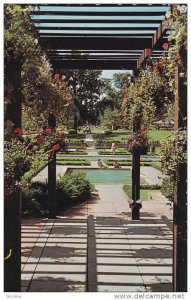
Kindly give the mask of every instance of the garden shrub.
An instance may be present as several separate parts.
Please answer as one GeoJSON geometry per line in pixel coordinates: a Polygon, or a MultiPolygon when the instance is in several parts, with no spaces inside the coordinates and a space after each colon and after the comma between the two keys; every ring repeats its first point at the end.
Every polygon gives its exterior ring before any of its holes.
{"type": "Polygon", "coordinates": [[[68,129],[68,134],[76,134],[76,130],[72,128],[70,129],[68,129]]]}
{"type": "Polygon", "coordinates": [[[173,189],[174,183],[172,179],[173,178],[168,177],[170,178],[163,179],[162,184],[161,191],[163,195],[171,201],[173,201],[173,189]]]}
{"type": "Polygon", "coordinates": [[[69,204],[74,203],[74,204],[85,200],[89,198],[91,194],[91,184],[87,178],[86,179],[86,174],[82,172],[75,172],[74,170],[74,172],[67,174],[60,178],[60,179],[57,185],[57,197],[60,209],[68,205],[69,204]]]}
{"type": "Polygon", "coordinates": [[[31,183],[23,189],[22,196],[22,208],[23,216],[26,217],[38,217],[47,216],[49,212],[48,209],[48,184],[43,182],[37,181],[31,183]]]}

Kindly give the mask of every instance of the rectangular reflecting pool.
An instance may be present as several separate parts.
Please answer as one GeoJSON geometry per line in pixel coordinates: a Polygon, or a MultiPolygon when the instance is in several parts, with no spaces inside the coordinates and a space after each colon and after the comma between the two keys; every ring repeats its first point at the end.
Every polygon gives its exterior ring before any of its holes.
{"type": "MultiPolygon", "coordinates": [[[[68,174],[75,171],[79,172],[83,172],[86,173],[87,178],[89,179],[91,183],[110,184],[123,184],[127,183],[131,184],[132,180],[131,175],[131,170],[125,169],[127,170],[117,169],[98,169],[72,168],[68,168],[66,174],[68,174]]],[[[141,179],[141,184],[145,183],[145,180],[141,179]]]]}

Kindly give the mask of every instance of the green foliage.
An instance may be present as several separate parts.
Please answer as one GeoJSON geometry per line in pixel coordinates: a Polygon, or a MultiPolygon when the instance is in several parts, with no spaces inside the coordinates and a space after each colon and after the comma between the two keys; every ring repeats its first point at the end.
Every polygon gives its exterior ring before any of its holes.
{"type": "MultiPolygon", "coordinates": [[[[123,149],[119,149],[119,148],[115,151],[115,155],[127,155],[128,151],[127,153],[127,150],[123,149]]],[[[111,155],[111,151],[101,150],[99,150],[98,153],[100,155],[111,155]]]]}
{"type": "Polygon", "coordinates": [[[60,158],[56,160],[57,165],[77,165],[86,166],[90,166],[90,161],[86,159],[81,159],[73,158],[75,159],[67,158],[60,158]]]}
{"type": "Polygon", "coordinates": [[[18,87],[19,91],[22,93],[23,115],[23,124],[26,129],[36,129],[40,126],[46,124],[47,118],[50,111],[54,112],[57,116],[57,122],[63,122],[65,113],[67,112],[66,104],[68,105],[72,98],[67,86],[64,82],[52,78],[53,75],[51,66],[46,56],[39,45],[38,37],[38,33],[30,17],[30,13],[33,7],[25,5],[9,4],[11,5],[5,5],[5,30],[4,34],[5,38],[5,82],[6,86],[5,91],[5,111],[8,104],[13,103],[16,101],[14,97],[15,91],[11,80],[14,64],[17,63],[21,68],[21,80],[18,87]]]}
{"type": "Polygon", "coordinates": [[[64,175],[65,176],[61,177],[58,183],[57,192],[59,202],[61,207],[63,207],[65,201],[66,202],[78,202],[83,201],[89,198],[91,194],[91,185],[87,178],[86,179],[86,174],[82,172],[72,172],[72,173],[64,175]]]}
{"type": "MultiPolygon", "coordinates": [[[[74,101],[66,117],[70,123],[73,128],[77,129],[77,120],[78,122],[78,126],[80,126],[87,123],[94,124],[96,123],[98,116],[98,111],[97,109],[101,94],[102,94],[103,81],[101,77],[101,71],[97,70],[79,69],[81,70],[62,70],[60,75],[65,77],[65,81],[67,81],[69,85],[70,90],[72,93],[74,101]],[[71,118],[73,118],[73,123],[72,125],[71,118]]],[[[72,59],[75,55],[79,60],[80,55],[76,50],[71,53],[72,59]]]]}
{"type": "Polygon", "coordinates": [[[177,131],[173,132],[173,133],[169,139],[162,145],[161,152],[161,164],[162,170],[165,175],[170,176],[174,181],[176,177],[176,172],[178,164],[183,163],[187,161],[187,132],[186,130],[182,128],[177,131]]]}
{"type": "Polygon", "coordinates": [[[74,129],[68,129],[68,134],[73,134],[71,135],[75,134],[74,135],[76,134],[76,130],[74,129]]]}
{"type": "MultiPolygon", "coordinates": [[[[160,188],[158,185],[141,185],[140,194],[140,199],[143,201],[150,200],[150,193],[158,192],[160,188]]],[[[132,189],[131,185],[124,185],[123,188],[124,192],[126,193],[130,200],[131,198],[132,200],[132,189]]]]}
{"type": "Polygon", "coordinates": [[[126,185],[128,184],[124,185],[123,184],[123,189],[124,191],[131,200],[132,197],[132,189],[131,185],[126,185]]]}
{"type": "Polygon", "coordinates": [[[59,152],[62,153],[73,155],[87,155],[88,154],[87,151],[83,150],[78,150],[80,149],[74,150],[66,149],[68,150],[62,151],[59,152]]]}
{"type": "Polygon", "coordinates": [[[174,183],[171,177],[166,177],[168,178],[163,179],[162,184],[161,191],[163,195],[171,201],[173,201],[173,197],[174,183]]]}
{"type": "Polygon", "coordinates": [[[111,129],[112,130],[119,127],[120,113],[121,112],[117,109],[112,110],[113,109],[109,108],[110,107],[106,108],[100,118],[101,118],[101,126],[107,129],[104,131],[108,133],[108,134],[111,133],[111,129]]]}
{"type": "Polygon", "coordinates": [[[24,173],[28,171],[31,165],[33,159],[32,154],[25,149],[25,145],[16,139],[14,139],[9,141],[5,141],[4,146],[4,180],[5,196],[9,196],[10,195],[14,192],[20,189],[21,185],[20,184],[21,177],[25,174],[24,173]]]}
{"type": "Polygon", "coordinates": [[[168,50],[168,55],[169,59],[168,70],[169,74],[172,75],[172,82],[174,83],[173,79],[174,77],[173,70],[177,65],[181,69],[182,75],[186,84],[186,64],[187,56],[186,58],[187,50],[187,6],[185,5],[173,5],[173,9],[172,11],[167,13],[167,18],[166,25],[170,30],[171,28],[170,33],[168,39],[168,40],[170,44],[170,48],[168,50]]]}
{"type": "Polygon", "coordinates": [[[27,6],[23,7],[22,5],[14,4],[5,5],[5,29],[4,33],[5,51],[5,56],[6,60],[20,59],[24,59],[30,57],[40,50],[37,45],[37,39],[38,35],[37,31],[31,21],[30,17],[30,13],[32,10],[32,6],[27,6]]]}
{"type": "Polygon", "coordinates": [[[48,207],[48,187],[47,183],[39,182],[32,182],[32,183],[24,188],[22,194],[22,206],[23,216],[26,217],[38,217],[47,216],[49,212],[48,207]]]}

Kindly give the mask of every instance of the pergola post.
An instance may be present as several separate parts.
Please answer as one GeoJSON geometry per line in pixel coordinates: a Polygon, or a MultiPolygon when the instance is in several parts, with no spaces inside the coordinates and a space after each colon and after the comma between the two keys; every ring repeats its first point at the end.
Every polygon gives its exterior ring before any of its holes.
{"type": "MultiPolygon", "coordinates": [[[[133,150],[132,159],[132,198],[133,202],[131,207],[132,211],[131,212],[132,220],[139,220],[140,216],[140,204],[136,201],[140,199],[140,152],[136,150],[133,150]]],[[[139,131],[141,127],[141,122],[140,118],[138,119],[134,119],[133,122],[133,133],[135,133],[139,131]]]]}
{"type": "Polygon", "coordinates": [[[49,214],[49,218],[55,218],[57,213],[56,193],[56,153],[54,150],[52,154],[48,159],[48,196],[49,214]]]}
{"type": "Polygon", "coordinates": [[[6,197],[5,196],[4,211],[4,292],[21,292],[21,193],[18,192],[6,197]]]}
{"type": "Polygon", "coordinates": [[[132,213],[131,211],[132,220],[139,220],[140,216],[140,211],[139,213],[140,208],[140,204],[137,203],[137,201],[140,197],[140,153],[139,153],[136,151],[134,151],[132,157],[132,198],[133,202],[132,205],[132,213]]]}
{"type": "MultiPolygon", "coordinates": [[[[187,292],[187,163],[179,164],[176,171],[176,182],[174,188],[174,204],[173,227],[173,292],[187,292]]],[[[175,105],[175,120],[174,129],[177,130],[180,128],[185,127],[185,120],[187,113],[187,89],[179,75],[179,68],[177,67],[175,71],[175,82],[176,86],[175,105]]]]}
{"type": "MultiPolygon", "coordinates": [[[[4,292],[21,292],[21,193],[18,191],[16,191],[10,195],[5,195],[4,204],[4,292]]],[[[10,102],[6,104],[5,119],[9,120],[13,123],[15,127],[21,128],[22,101],[21,84],[21,73],[22,63],[20,59],[14,59],[9,62],[5,61],[5,66],[6,72],[5,83],[7,80],[7,85],[5,85],[5,97],[8,95],[10,102]]]]}
{"type": "MultiPolygon", "coordinates": [[[[51,151],[49,156],[48,157],[48,198],[49,214],[49,218],[55,218],[57,213],[56,193],[56,151],[52,150],[54,151],[51,151]]],[[[48,126],[50,127],[52,132],[51,135],[53,134],[53,136],[56,129],[56,117],[54,113],[49,113],[48,122],[48,126]]]]}

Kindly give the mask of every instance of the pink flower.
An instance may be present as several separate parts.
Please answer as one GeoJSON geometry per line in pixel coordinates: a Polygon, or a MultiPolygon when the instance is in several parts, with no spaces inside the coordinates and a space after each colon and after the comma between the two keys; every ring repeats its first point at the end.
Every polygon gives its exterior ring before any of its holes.
{"type": "Polygon", "coordinates": [[[164,50],[168,50],[169,46],[169,44],[168,43],[164,43],[162,47],[163,47],[164,50]]]}
{"type": "Polygon", "coordinates": [[[152,49],[148,48],[146,49],[145,50],[145,56],[151,56],[152,54],[152,49]]]}
{"type": "Polygon", "coordinates": [[[60,77],[60,73],[59,75],[58,73],[54,75],[54,77],[57,81],[60,77]]]}

